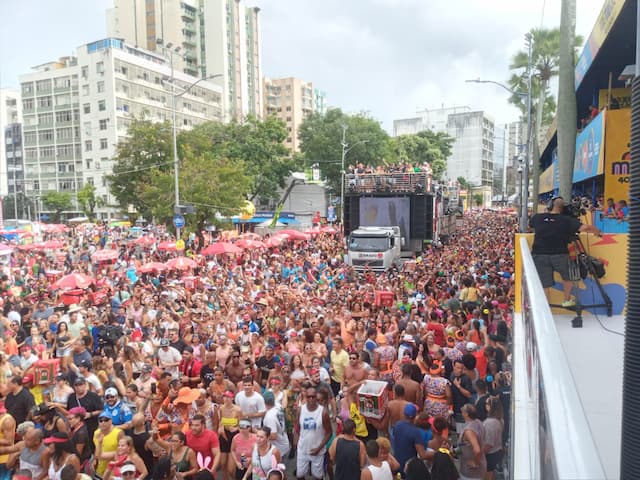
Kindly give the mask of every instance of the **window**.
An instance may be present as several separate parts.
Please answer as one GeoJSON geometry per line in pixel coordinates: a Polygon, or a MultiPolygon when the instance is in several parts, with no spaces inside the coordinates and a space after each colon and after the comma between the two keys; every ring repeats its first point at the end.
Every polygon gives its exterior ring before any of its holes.
{"type": "Polygon", "coordinates": [[[104,62],[101,61],[96,63],[96,72],[99,74],[103,74],[104,72],[104,62]]]}
{"type": "Polygon", "coordinates": [[[100,162],[96,161],[94,166],[96,170],[98,170],[102,167],[101,166],[100,162]]]}
{"type": "Polygon", "coordinates": [[[107,125],[108,119],[100,119],[99,122],[99,129],[102,131],[107,129],[107,125]]]}
{"type": "Polygon", "coordinates": [[[100,149],[107,149],[108,147],[108,140],[105,138],[101,138],[100,141],[100,149]]]}
{"type": "Polygon", "coordinates": [[[54,140],[54,130],[43,130],[39,132],[39,141],[42,142],[50,142],[54,140]]]}
{"type": "Polygon", "coordinates": [[[92,141],[90,140],[86,140],[85,143],[85,151],[90,152],[88,151],[92,151],[92,141]]]}
{"type": "Polygon", "coordinates": [[[97,92],[99,93],[103,93],[105,90],[105,85],[104,81],[98,81],[97,84],[97,92]]]}
{"type": "Polygon", "coordinates": [[[291,106],[287,106],[286,109],[286,111],[291,111],[292,110],[291,106]]]}
{"type": "Polygon", "coordinates": [[[90,89],[88,84],[84,84],[83,86],[82,84],[82,95],[84,96],[88,96],[90,92],[90,89]]]}
{"type": "Polygon", "coordinates": [[[24,140],[25,144],[35,144],[37,140],[37,133],[35,132],[25,132],[24,135],[24,140]]]}
{"type": "Polygon", "coordinates": [[[23,102],[23,109],[26,110],[30,110],[34,108],[34,103],[33,98],[29,98],[31,99],[24,99],[23,102]]]}
{"type": "Polygon", "coordinates": [[[56,112],[56,121],[59,122],[70,122],[72,121],[74,116],[73,115],[72,111],[68,110],[64,111],[56,112]]]}
{"type": "Polygon", "coordinates": [[[46,113],[42,114],[38,114],[38,124],[41,126],[52,125],[53,123],[53,113],[46,113]]]}
{"type": "Polygon", "coordinates": [[[92,161],[91,159],[87,159],[86,162],[86,169],[88,169],[88,170],[92,168],[92,161]]]}
{"type": "Polygon", "coordinates": [[[83,110],[84,114],[89,114],[91,110],[90,104],[89,103],[85,103],[84,105],[83,103],[83,110]]]}
{"type": "Polygon", "coordinates": [[[38,108],[47,108],[52,107],[52,100],[51,96],[46,96],[42,97],[39,97],[37,100],[38,108]]]}
{"type": "Polygon", "coordinates": [[[83,130],[85,133],[85,135],[91,135],[92,131],[92,127],[91,122],[84,122],[83,125],[83,130]]]}
{"type": "Polygon", "coordinates": [[[81,69],[81,75],[82,79],[87,79],[88,77],[88,66],[82,66],[81,69]]]}
{"type": "Polygon", "coordinates": [[[291,122],[292,118],[291,116],[287,116],[286,119],[287,122],[291,122]]]}
{"type": "Polygon", "coordinates": [[[74,131],[72,127],[68,127],[66,128],[59,128],[57,131],[57,140],[60,141],[65,141],[72,140],[74,131]]]}
{"type": "Polygon", "coordinates": [[[27,82],[22,84],[22,95],[24,96],[33,94],[33,82],[27,82]]]}
{"type": "Polygon", "coordinates": [[[55,156],[55,147],[51,146],[47,146],[49,147],[41,147],[40,150],[40,157],[43,159],[53,159],[55,156]]]}
{"type": "Polygon", "coordinates": [[[106,109],[106,102],[105,100],[102,100],[98,101],[98,110],[101,111],[105,111],[106,109]]]}
{"type": "Polygon", "coordinates": [[[51,81],[48,79],[44,80],[41,80],[36,82],[36,92],[40,93],[44,93],[50,91],[51,89],[51,81]]]}
{"type": "Polygon", "coordinates": [[[86,181],[88,182],[86,183],[93,186],[94,184],[94,178],[92,177],[87,177],[86,181]]]}

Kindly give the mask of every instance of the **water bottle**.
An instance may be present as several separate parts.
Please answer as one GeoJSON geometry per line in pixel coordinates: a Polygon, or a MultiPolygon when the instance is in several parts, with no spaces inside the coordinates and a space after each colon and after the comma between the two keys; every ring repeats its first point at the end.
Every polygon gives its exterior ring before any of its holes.
{"type": "Polygon", "coordinates": [[[240,462],[243,470],[245,470],[247,468],[246,465],[246,457],[244,453],[241,456],[240,462]]]}

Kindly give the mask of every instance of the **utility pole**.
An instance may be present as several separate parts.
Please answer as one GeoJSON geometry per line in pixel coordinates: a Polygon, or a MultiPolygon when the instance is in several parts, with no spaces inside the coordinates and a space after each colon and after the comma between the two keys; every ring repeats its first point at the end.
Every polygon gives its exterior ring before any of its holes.
{"type": "Polygon", "coordinates": [[[525,154],[522,179],[521,204],[521,212],[519,229],[522,234],[528,231],[528,209],[529,171],[531,159],[531,137],[532,133],[531,116],[531,111],[532,97],[531,93],[532,73],[532,67],[531,63],[532,57],[532,37],[530,33],[525,34],[525,41],[528,48],[527,83],[527,137],[525,143],[525,154]]]}

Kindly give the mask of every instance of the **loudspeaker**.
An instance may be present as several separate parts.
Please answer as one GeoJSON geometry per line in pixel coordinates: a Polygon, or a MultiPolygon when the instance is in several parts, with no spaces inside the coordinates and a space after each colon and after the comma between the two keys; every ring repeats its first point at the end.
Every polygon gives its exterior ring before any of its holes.
{"type": "Polygon", "coordinates": [[[433,196],[429,195],[412,195],[410,198],[410,216],[411,220],[410,227],[410,238],[433,239],[433,196]]]}
{"type": "Polygon", "coordinates": [[[345,196],[344,211],[344,235],[348,236],[352,230],[354,230],[358,228],[360,220],[360,209],[359,205],[360,201],[360,196],[347,195],[349,196],[345,196]]]}

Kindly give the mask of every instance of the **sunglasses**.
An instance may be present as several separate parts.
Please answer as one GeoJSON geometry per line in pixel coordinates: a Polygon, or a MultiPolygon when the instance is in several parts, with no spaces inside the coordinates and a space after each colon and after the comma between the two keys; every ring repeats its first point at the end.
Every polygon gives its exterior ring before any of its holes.
{"type": "Polygon", "coordinates": [[[239,428],[240,429],[247,429],[251,427],[245,425],[245,426],[240,425],[239,428]]]}
{"type": "Polygon", "coordinates": [[[111,420],[111,419],[103,417],[98,420],[99,423],[103,423],[110,422],[111,420]]]}
{"type": "Polygon", "coordinates": [[[109,395],[104,398],[106,399],[112,399],[116,398],[116,397],[112,395],[109,395]]]}

